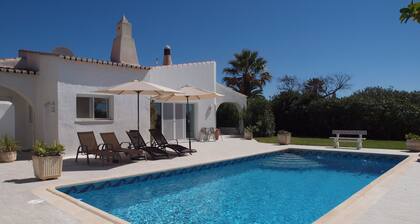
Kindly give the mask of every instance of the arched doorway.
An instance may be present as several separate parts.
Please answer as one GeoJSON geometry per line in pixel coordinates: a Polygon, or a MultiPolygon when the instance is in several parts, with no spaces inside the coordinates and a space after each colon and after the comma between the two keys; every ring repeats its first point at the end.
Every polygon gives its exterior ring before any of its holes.
{"type": "Polygon", "coordinates": [[[241,121],[240,114],[239,105],[235,103],[226,102],[219,105],[216,112],[216,127],[220,129],[222,133],[222,134],[233,135],[238,135],[240,132],[241,121]]]}
{"type": "Polygon", "coordinates": [[[33,109],[31,103],[26,100],[22,95],[17,92],[13,90],[0,85],[0,136],[8,135],[16,139],[20,146],[24,149],[29,149],[32,147],[34,139],[34,132],[33,109]]]}

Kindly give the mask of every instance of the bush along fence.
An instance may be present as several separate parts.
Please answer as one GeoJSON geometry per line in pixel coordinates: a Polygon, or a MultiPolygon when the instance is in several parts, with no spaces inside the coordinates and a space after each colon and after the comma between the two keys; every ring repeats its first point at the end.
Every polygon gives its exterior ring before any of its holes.
{"type": "Polygon", "coordinates": [[[409,92],[383,88],[379,87],[370,87],[363,90],[358,91],[347,97],[338,98],[334,97],[325,98],[308,95],[295,91],[284,91],[272,97],[270,101],[272,111],[274,115],[275,125],[275,130],[287,130],[298,136],[325,137],[329,137],[332,129],[358,129],[367,130],[369,139],[376,139],[403,140],[406,133],[420,133],[420,92],[409,92]]]}

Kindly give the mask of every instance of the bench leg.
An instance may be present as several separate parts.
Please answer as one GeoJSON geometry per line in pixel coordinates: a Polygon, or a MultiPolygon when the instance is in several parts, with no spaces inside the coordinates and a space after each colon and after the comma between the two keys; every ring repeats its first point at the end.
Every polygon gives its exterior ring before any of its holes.
{"type": "Polygon", "coordinates": [[[362,144],[363,141],[362,140],[358,140],[357,145],[357,149],[361,149],[363,147],[362,144]]]}
{"type": "Polygon", "coordinates": [[[339,147],[339,142],[336,138],[334,141],[334,148],[339,148],[340,146],[339,147]]]}

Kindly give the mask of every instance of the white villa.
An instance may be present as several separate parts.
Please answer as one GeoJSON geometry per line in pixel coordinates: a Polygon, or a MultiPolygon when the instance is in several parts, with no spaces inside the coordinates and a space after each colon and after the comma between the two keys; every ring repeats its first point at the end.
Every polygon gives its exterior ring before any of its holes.
{"type": "MultiPolygon", "coordinates": [[[[139,64],[135,43],[131,33],[131,25],[124,16],[118,23],[109,61],[75,56],[70,50],[62,47],[55,49],[51,52],[42,52],[26,50],[19,50],[17,58],[0,59],[0,135],[6,134],[13,137],[25,148],[30,148],[36,139],[48,142],[58,141],[66,147],[66,155],[74,154],[79,144],[76,132],[81,131],[94,131],[97,135],[98,142],[100,132],[115,132],[120,141],[128,141],[125,130],[136,129],[137,111],[136,95],[111,95],[94,93],[96,90],[105,88],[137,79],[147,81],[175,89],[190,85],[203,89],[220,93],[225,96],[216,99],[194,102],[190,105],[192,137],[197,137],[201,128],[206,127],[216,127],[216,111],[219,105],[226,102],[235,103],[239,109],[246,105],[246,96],[242,95],[223,85],[216,82],[216,63],[212,61],[198,62],[179,64],[172,64],[170,47],[165,47],[164,52],[163,64],[158,66],[145,66],[139,64]]],[[[149,97],[141,96],[140,103],[140,130],[145,139],[149,138],[148,130],[152,125],[161,129],[167,138],[173,138],[182,139],[187,137],[185,114],[187,109],[184,103],[169,103],[151,102],[149,97]]]]}

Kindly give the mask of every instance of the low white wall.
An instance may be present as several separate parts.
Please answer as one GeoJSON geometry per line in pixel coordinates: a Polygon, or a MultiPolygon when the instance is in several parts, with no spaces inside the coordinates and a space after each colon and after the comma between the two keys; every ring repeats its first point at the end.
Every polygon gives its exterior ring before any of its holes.
{"type": "Polygon", "coordinates": [[[6,135],[10,137],[15,138],[15,110],[14,106],[11,102],[7,101],[0,101],[0,137],[4,136],[6,135]]]}

